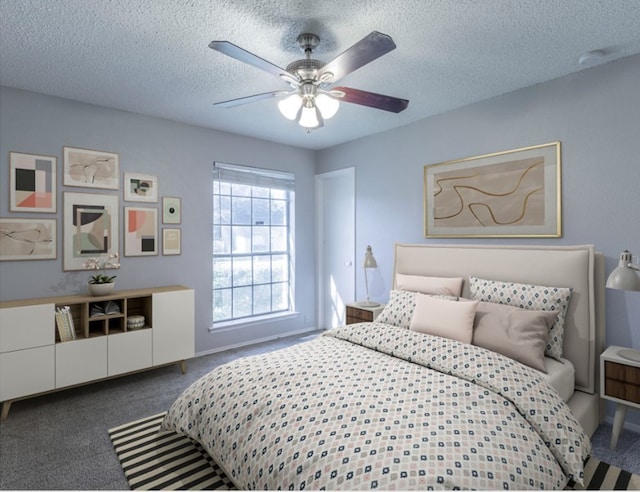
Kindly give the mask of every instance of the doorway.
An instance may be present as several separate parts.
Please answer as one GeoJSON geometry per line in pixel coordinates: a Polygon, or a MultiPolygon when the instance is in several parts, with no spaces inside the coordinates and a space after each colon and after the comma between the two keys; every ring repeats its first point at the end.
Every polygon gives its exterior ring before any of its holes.
{"type": "Polygon", "coordinates": [[[355,168],[353,167],[316,175],[316,218],[318,243],[317,260],[318,284],[318,302],[317,315],[319,328],[328,329],[346,324],[345,305],[355,300],[355,168]]]}

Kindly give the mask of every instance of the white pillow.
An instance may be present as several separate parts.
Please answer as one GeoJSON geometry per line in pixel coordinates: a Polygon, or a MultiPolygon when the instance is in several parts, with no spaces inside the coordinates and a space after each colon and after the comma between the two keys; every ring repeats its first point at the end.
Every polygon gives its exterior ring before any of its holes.
{"type": "Polygon", "coordinates": [[[476,300],[503,304],[529,310],[550,311],[556,312],[557,316],[550,330],[545,349],[545,354],[561,362],[563,361],[563,345],[564,323],[572,292],[572,288],[553,287],[489,280],[474,277],[470,277],[470,287],[471,297],[476,300]]]}
{"type": "Polygon", "coordinates": [[[479,301],[453,301],[445,299],[435,298],[431,296],[422,294],[416,294],[415,308],[410,325],[410,330],[459,341],[470,345],[473,337],[473,327],[475,315],[479,301]]]}
{"type": "Polygon", "coordinates": [[[453,296],[456,297],[461,295],[463,277],[439,277],[412,275],[396,274],[396,289],[406,291],[418,292],[428,294],[453,296]]]}

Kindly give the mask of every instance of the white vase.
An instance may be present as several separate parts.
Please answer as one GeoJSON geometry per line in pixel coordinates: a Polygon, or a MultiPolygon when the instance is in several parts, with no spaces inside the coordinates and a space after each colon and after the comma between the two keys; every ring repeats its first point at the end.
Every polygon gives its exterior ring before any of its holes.
{"type": "Polygon", "coordinates": [[[114,288],[115,282],[109,282],[111,283],[91,284],[92,283],[87,284],[88,288],[89,294],[93,296],[104,296],[110,294],[114,288]]]}

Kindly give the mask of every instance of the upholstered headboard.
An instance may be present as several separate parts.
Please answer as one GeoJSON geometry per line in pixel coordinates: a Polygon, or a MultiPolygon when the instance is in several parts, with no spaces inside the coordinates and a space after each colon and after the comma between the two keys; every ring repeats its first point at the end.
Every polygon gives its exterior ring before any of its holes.
{"type": "Polygon", "coordinates": [[[564,357],[574,364],[576,372],[576,389],[589,393],[597,392],[597,359],[602,350],[604,335],[604,263],[602,255],[596,254],[592,245],[546,247],[542,246],[507,246],[395,244],[394,287],[396,274],[463,277],[463,297],[470,297],[468,276],[532,284],[561,287],[569,287],[573,289],[565,322],[564,357]]]}

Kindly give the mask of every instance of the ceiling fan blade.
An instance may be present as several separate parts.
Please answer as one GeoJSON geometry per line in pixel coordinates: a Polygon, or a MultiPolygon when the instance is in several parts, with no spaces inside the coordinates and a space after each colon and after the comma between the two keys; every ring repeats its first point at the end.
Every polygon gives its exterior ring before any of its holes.
{"type": "Polygon", "coordinates": [[[234,44],[227,41],[213,41],[208,45],[212,49],[218,51],[226,55],[265,71],[282,79],[288,83],[293,83],[297,84],[298,80],[295,76],[283,69],[234,44]]]}
{"type": "Polygon", "coordinates": [[[347,102],[396,113],[399,113],[407,108],[409,100],[365,91],[346,87],[335,87],[329,92],[338,91],[344,94],[339,100],[347,102]]]}
{"type": "Polygon", "coordinates": [[[391,37],[385,34],[374,31],[367,36],[346,50],[319,70],[319,78],[326,73],[332,73],[333,75],[329,82],[334,83],[345,76],[396,48],[395,44],[391,37]]]}
{"type": "Polygon", "coordinates": [[[216,106],[228,108],[243,105],[285,95],[290,94],[290,92],[284,91],[271,91],[273,92],[262,93],[253,95],[220,102],[214,103],[214,106],[216,106]]]}

